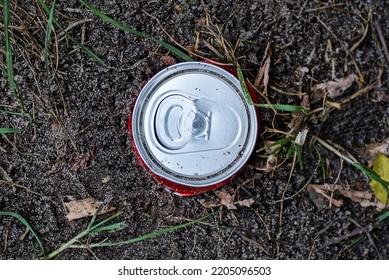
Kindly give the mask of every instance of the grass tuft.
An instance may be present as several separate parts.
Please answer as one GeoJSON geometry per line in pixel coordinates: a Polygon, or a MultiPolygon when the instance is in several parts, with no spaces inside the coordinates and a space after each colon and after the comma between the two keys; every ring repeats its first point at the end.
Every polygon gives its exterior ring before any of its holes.
{"type": "MultiPolygon", "coordinates": [[[[57,20],[56,20],[53,15],[53,22],[69,39],[79,47],[89,56],[95,60],[99,63],[103,65],[106,63],[96,54],[95,53],[80,42],[77,40],[67,32],[57,20]]],[[[50,10],[46,4],[43,0],[38,0],[38,1],[40,5],[49,16],[50,19],[50,10]]],[[[53,9],[53,4],[52,7],[53,9]]]]}
{"type": "Polygon", "coordinates": [[[63,251],[68,248],[84,248],[107,247],[115,247],[120,246],[127,245],[139,242],[165,234],[174,231],[184,228],[193,224],[201,221],[207,218],[209,216],[205,216],[193,221],[175,226],[165,229],[154,232],[135,238],[123,241],[115,242],[103,242],[99,243],[91,244],[87,246],[79,245],[73,245],[77,242],[83,238],[91,234],[101,232],[117,230],[123,229],[125,226],[125,222],[120,222],[109,224],[107,223],[109,222],[117,217],[123,213],[119,212],[113,215],[96,224],[94,224],[96,218],[96,214],[92,219],[91,222],[87,228],[79,234],[67,242],[63,244],[57,249],[45,257],[50,260],[63,251]]]}
{"type": "Polygon", "coordinates": [[[18,99],[20,107],[22,114],[24,111],[24,105],[23,100],[20,96],[14,79],[13,68],[12,51],[10,39],[9,27],[10,13],[10,9],[9,0],[4,0],[3,5],[4,8],[3,13],[4,35],[4,39],[6,55],[7,78],[11,91],[12,95],[13,95],[18,99]]]}
{"type": "Polygon", "coordinates": [[[246,84],[246,80],[244,76],[243,72],[239,63],[237,61],[236,65],[238,77],[244,96],[249,105],[253,105],[253,102],[249,92],[248,88],[246,84]]]}
{"type": "Polygon", "coordinates": [[[44,51],[45,66],[47,70],[48,71],[49,71],[48,56],[49,55],[48,50],[48,44],[49,46],[52,31],[54,15],[56,0],[54,0],[50,9],[49,16],[48,24],[47,24],[45,40],[44,51]]]}

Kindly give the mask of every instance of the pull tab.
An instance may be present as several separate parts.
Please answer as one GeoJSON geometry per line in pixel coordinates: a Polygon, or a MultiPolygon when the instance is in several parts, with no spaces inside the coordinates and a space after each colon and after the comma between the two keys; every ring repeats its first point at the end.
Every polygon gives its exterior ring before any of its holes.
{"type": "Polygon", "coordinates": [[[211,111],[206,114],[198,110],[193,99],[180,95],[170,95],[161,101],[157,109],[155,124],[156,134],[159,141],[165,148],[175,150],[183,148],[191,139],[191,138],[209,140],[211,121],[211,111]]]}
{"type": "Polygon", "coordinates": [[[154,128],[156,139],[163,148],[167,149],[176,154],[225,149],[235,143],[241,133],[242,128],[241,121],[237,113],[230,107],[202,98],[195,97],[186,93],[182,94],[170,94],[161,99],[157,108],[154,121],[154,128]],[[211,113],[210,109],[214,110],[211,113]]]}
{"type": "Polygon", "coordinates": [[[186,145],[189,141],[191,139],[192,133],[190,128],[191,118],[195,119],[193,112],[195,109],[193,102],[189,99],[180,95],[170,95],[161,101],[157,109],[155,121],[156,136],[161,144],[166,148],[174,150],[180,149],[186,145]]]}

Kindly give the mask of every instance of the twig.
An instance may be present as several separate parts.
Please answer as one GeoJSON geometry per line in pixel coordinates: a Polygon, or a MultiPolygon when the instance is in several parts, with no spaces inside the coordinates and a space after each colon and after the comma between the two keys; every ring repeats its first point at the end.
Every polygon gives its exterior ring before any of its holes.
{"type": "Polygon", "coordinates": [[[383,50],[384,53],[388,64],[389,66],[389,53],[385,38],[384,37],[383,32],[380,25],[378,21],[375,21],[373,24],[378,34],[383,50]]]}
{"type": "Polygon", "coordinates": [[[59,42],[66,38],[65,33],[66,33],[70,30],[79,25],[83,24],[87,22],[90,22],[94,19],[83,19],[72,23],[59,34],[58,35],[57,37],[59,38],[58,41],[59,42]]]}
{"type": "Polygon", "coordinates": [[[363,35],[360,40],[355,43],[350,49],[351,53],[352,52],[356,49],[357,49],[360,44],[362,43],[366,36],[369,28],[369,24],[372,18],[372,10],[370,7],[368,15],[368,21],[366,25],[365,29],[363,33],[363,35]]]}
{"type": "Polygon", "coordinates": [[[381,222],[374,222],[376,223],[369,224],[367,227],[363,228],[359,228],[347,234],[345,234],[341,236],[333,238],[328,241],[323,245],[316,250],[319,251],[320,251],[324,249],[329,246],[333,245],[338,244],[344,240],[345,240],[358,235],[369,233],[373,230],[381,227],[387,223],[381,222]]]}
{"type": "Polygon", "coordinates": [[[327,5],[329,6],[324,6],[316,8],[306,10],[305,12],[308,13],[320,11],[328,9],[332,9],[332,8],[340,6],[343,6],[347,3],[335,3],[337,4],[327,5]]]}
{"type": "Polygon", "coordinates": [[[252,244],[259,249],[265,253],[265,254],[269,255],[268,251],[260,244],[256,241],[247,237],[244,235],[240,233],[239,232],[240,237],[244,240],[252,244]]]}
{"type": "Polygon", "coordinates": [[[7,185],[13,187],[19,188],[25,190],[25,191],[34,195],[39,196],[46,200],[48,200],[55,204],[57,203],[53,201],[53,200],[46,196],[37,192],[33,191],[26,187],[22,185],[15,183],[11,181],[0,180],[0,187],[3,183],[3,185],[7,185]]]}
{"type": "Polygon", "coordinates": [[[321,19],[317,16],[315,16],[317,19],[323,26],[335,39],[339,41],[346,52],[347,56],[349,56],[355,68],[358,73],[359,78],[361,83],[364,84],[365,82],[364,78],[361,71],[360,70],[358,64],[357,64],[353,53],[349,48],[348,44],[344,41],[339,38],[321,19]]]}
{"type": "Polygon", "coordinates": [[[369,85],[361,89],[356,92],[351,96],[347,98],[341,102],[341,105],[343,105],[347,103],[356,98],[365,93],[367,93],[371,90],[374,89],[375,86],[373,85],[369,85]]]}

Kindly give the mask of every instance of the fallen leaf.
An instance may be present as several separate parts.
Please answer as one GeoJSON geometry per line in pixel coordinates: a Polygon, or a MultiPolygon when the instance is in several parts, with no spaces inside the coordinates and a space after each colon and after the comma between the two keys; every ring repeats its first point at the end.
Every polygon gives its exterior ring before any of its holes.
{"type": "MultiPolygon", "coordinates": [[[[315,192],[331,202],[333,206],[339,207],[343,205],[343,201],[335,199],[332,197],[327,195],[328,192],[333,192],[335,191],[342,196],[350,199],[354,202],[359,204],[363,207],[374,207],[380,210],[384,209],[388,206],[386,204],[378,200],[370,190],[362,191],[356,191],[338,184],[336,185],[325,184],[321,185],[314,184],[310,184],[306,187],[311,196],[311,192],[315,192]]],[[[320,204],[316,205],[321,209],[322,203],[319,198],[318,200],[314,200],[315,204],[318,202],[320,204]]]]}
{"type": "MultiPolygon", "coordinates": [[[[73,200],[64,203],[67,211],[66,219],[69,221],[95,215],[102,202],[99,201],[93,198],[85,198],[87,199],[77,200],[73,200]]],[[[116,208],[106,205],[108,206],[104,206],[100,211],[98,215],[107,213],[112,211],[116,208]]]]}
{"type": "MultiPolygon", "coordinates": [[[[330,186],[330,185],[327,184],[323,185],[309,184],[307,187],[307,189],[310,193],[313,190],[317,193],[321,195],[325,198],[330,202],[330,205],[333,205],[339,208],[340,207],[343,205],[343,201],[341,200],[336,199],[328,195],[327,194],[328,191],[333,191],[330,186]]],[[[322,208],[323,204],[322,206],[321,202],[313,200],[318,207],[320,208],[322,208]]],[[[311,196],[312,199],[315,196],[311,196]]]]}
{"type": "Polygon", "coordinates": [[[217,190],[216,195],[219,200],[220,201],[216,201],[211,198],[213,197],[208,197],[205,199],[200,199],[198,200],[200,204],[204,206],[206,208],[212,208],[219,207],[223,205],[227,207],[227,209],[233,210],[238,208],[234,205],[249,207],[254,203],[255,203],[254,199],[251,198],[238,201],[234,201],[235,197],[234,195],[230,195],[230,194],[224,191],[218,191],[217,190]]]}
{"type": "Polygon", "coordinates": [[[164,56],[160,56],[162,57],[160,58],[163,63],[168,66],[170,66],[176,64],[176,62],[175,58],[171,57],[173,56],[166,55],[162,55],[164,56]]]}
{"type": "Polygon", "coordinates": [[[88,151],[84,154],[82,154],[76,153],[75,155],[72,163],[71,164],[71,170],[75,172],[79,170],[81,168],[86,167],[88,163],[91,158],[91,153],[92,152],[88,151]]]}
{"type": "Polygon", "coordinates": [[[198,19],[196,24],[198,25],[196,26],[202,27],[200,26],[205,26],[206,24],[206,19],[204,18],[200,18],[198,19]]]}
{"type": "Polygon", "coordinates": [[[223,205],[227,207],[227,209],[237,209],[234,205],[233,201],[234,199],[235,198],[226,192],[222,191],[218,191],[217,193],[216,191],[216,195],[220,200],[221,205],[223,205]]]}
{"type": "Polygon", "coordinates": [[[204,207],[208,209],[213,208],[219,207],[221,205],[220,201],[216,201],[216,198],[209,196],[211,197],[207,197],[204,199],[198,199],[198,202],[204,207]]]}
{"type": "Polygon", "coordinates": [[[373,193],[369,190],[365,191],[361,191],[351,190],[346,188],[342,186],[338,186],[337,189],[341,195],[348,198],[364,207],[374,207],[378,209],[378,210],[382,210],[386,208],[387,205],[376,199],[376,198],[373,193]]]}
{"type": "Polygon", "coordinates": [[[389,138],[388,138],[383,141],[379,143],[376,143],[368,145],[363,151],[362,154],[362,156],[367,162],[368,167],[371,168],[373,165],[377,154],[380,153],[388,156],[389,154],[389,138]]]}
{"type": "Polygon", "coordinates": [[[175,3],[174,4],[174,10],[178,13],[182,13],[183,9],[182,8],[179,4],[175,3]]]}
{"type": "Polygon", "coordinates": [[[301,67],[301,66],[297,68],[294,73],[297,77],[297,78],[301,79],[310,71],[308,67],[301,67]]]}
{"type": "Polygon", "coordinates": [[[262,171],[266,173],[270,173],[270,172],[274,171],[278,163],[278,158],[276,156],[272,155],[271,155],[267,158],[266,165],[267,166],[261,167],[261,166],[254,168],[257,170],[262,171]]]}
{"type": "MultiPolygon", "coordinates": [[[[374,162],[373,169],[383,180],[388,181],[389,181],[389,158],[384,155],[380,153],[378,153],[374,162]]],[[[372,180],[370,184],[377,199],[386,204],[389,200],[388,187],[384,186],[380,183],[376,181],[372,180]]]]}
{"type": "Polygon", "coordinates": [[[265,53],[261,63],[261,66],[256,77],[254,84],[265,96],[267,96],[267,92],[269,79],[269,75],[271,60],[272,50],[271,45],[269,42],[265,50],[265,53]]]}
{"type": "Polygon", "coordinates": [[[351,87],[351,86],[354,82],[359,80],[358,76],[355,74],[350,74],[348,76],[324,83],[318,84],[313,87],[313,91],[312,98],[313,100],[322,99],[327,94],[328,99],[329,98],[335,98],[341,96],[344,92],[346,90],[351,87]]]}
{"type": "Polygon", "coordinates": [[[255,202],[254,199],[250,198],[251,199],[246,199],[239,201],[238,201],[233,204],[236,204],[240,206],[250,207],[255,202]]]}

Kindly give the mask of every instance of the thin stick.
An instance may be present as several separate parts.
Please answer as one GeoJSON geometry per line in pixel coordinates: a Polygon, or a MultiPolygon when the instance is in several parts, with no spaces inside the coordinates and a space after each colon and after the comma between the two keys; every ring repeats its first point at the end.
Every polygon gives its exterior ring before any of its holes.
{"type": "Polygon", "coordinates": [[[385,38],[383,34],[383,32],[380,25],[378,21],[375,21],[373,24],[378,34],[383,50],[384,53],[388,64],[389,66],[389,53],[385,38]]]}
{"type": "Polygon", "coordinates": [[[328,9],[330,9],[341,6],[343,6],[347,3],[335,3],[337,4],[327,5],[329,6],[324,6],[316,8],[306,10],[305,12],[308,13],[320,11],[328,9]]]}

